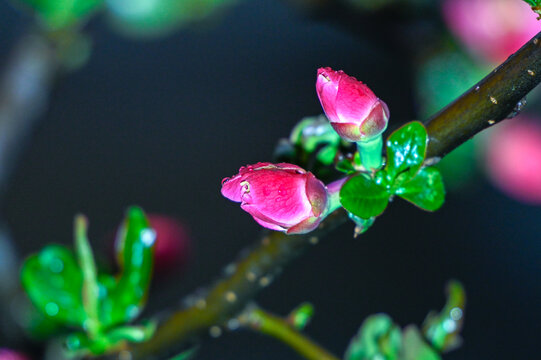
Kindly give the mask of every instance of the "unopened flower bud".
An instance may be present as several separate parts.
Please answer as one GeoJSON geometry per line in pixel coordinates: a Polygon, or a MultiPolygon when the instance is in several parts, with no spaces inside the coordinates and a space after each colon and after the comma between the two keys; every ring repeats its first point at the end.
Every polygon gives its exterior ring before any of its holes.
{"type": "Polygon", "coordinates": [[[324,111],[331,124],[337,133],[344,139],[351,142],[366,141],[381,135],[387,126],[389,117],[389,110],[386,104],[381,100],[364,84],[353,77],[348,75],[341,70],[335,71],[328,67],[318,69],[317,75],[316,88],[318,96],[324,111]]]}
{"type": "Polygon", "coordinates": [[[226,198],[241,203],[241,208],[253,216],[254,220],[264,227],[274,230],[281,231],[291,234],[305,233],[313,230],[319,225],[328,206],[328,194],[325,185],[312,174],[293,164],[281,163],[276,164],[268,163],[258,163],[240,168],[239,173],[232,177],[223,180],[221,192],[226,198]]]}

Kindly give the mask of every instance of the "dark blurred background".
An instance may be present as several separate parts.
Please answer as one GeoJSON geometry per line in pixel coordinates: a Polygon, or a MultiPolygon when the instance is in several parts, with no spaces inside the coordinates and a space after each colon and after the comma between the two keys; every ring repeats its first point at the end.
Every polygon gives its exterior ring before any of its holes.
{"type": "MultiPolygon", "coordinates": [[[[271,160],[274,146],[301,117],[322,113],[314,88],[316,68],[326,66],[343,69],[369,85],[391,107],[391,122],[396,124],[416,118],[409,63],[375,31],[361,37],[325,21],[319,21],[279,1],[261,0],[242,3],[228,10],[223,17],[152,41],[135,41],[116,35],[101,18],[90,23],[88,32],[93,39],[93,53],[86,67],[63,78],[52,94],[49,108],[31,135],[11,177],[2,211],[21,255],[37,251],[47,242],[71,244],[73,215],[81,211],[89,217],[91,242],[105,256],[110,248],[106,234],[115,229],[128,205],[137,204],[149,212],[174,214],[189,224],[195,250],[188,268],[159,283],[154,283],[147,313],[177,304],[182,297],[216,279],[222,268],[255,240],[261,230],[251,217],[220,195],[220,180],[235,173],[241,165],[271,160]]],[[[353,224],[347,224],[330,235],[291,266],[256,298],[268,310],[284,315],[304,300],[314,303],[317,312],[306,333],[340,356],[365,317],[376,312],[387,312],[398,324],[421,323],[429,310],[443,307],[445,282],[453,277],[464,283],[468,296],[463,346],[443,358],[450,359],[531,359],[539,357],[541,246],[539,239],[541,208],[519,204],[501,194],[481,179],[458,193],[449,193],[445,206],[437,213],[425,213],[397,199],[369,232],[353,240],[353,224]]],[[[245,331],[238,331],[207,342],[200,348],[199,359],[297,359],[295,354],[279,342],[245,331]]],[[[30,25],[30,20],[1,0],[0,5],[0,64],[4,64],[13,46],[30,25]]]]}

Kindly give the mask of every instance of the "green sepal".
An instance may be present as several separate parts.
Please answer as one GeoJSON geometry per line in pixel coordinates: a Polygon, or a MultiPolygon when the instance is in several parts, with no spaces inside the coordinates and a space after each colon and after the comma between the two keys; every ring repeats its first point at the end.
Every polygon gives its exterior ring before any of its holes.
{"type": "Polygon", "coordinates": [[[443,205],[445,198],[445,189],[440,171],[434,167],[427,167],[420,170],[414,178],[402,184],[402,186],[395,190],[394,193],[399,196],[424,210],[431,211],[437,210],[443,205]]]}
{"type": "Polygon", "coordinates": [[[387,314],[377,314],[370,316],[364,321],[355,337],[351,340],[344,357],[345,360],[371,360],[375,359],[390,360],[397,360],[401,347],[401,334],[400,329],[387,314]]]}
{"type": "Polygon", "coordinates": [[[100,319],[104,326],[110,326],[131,321],[139,315],[145,305],[152,274],[154,244],[156,235],[149,223],[142,209],[138,207],[130,207],[128,211],[124,222],[119,231],[116,251],[120,272],[116,279],[116,284],[113,284],[110,278],[102,277],[102,287],[108,292],[101,302],[100,313],[100,319]]]}
{"type": "Polygon", "coordinates": [[[440,355],[424,340],[422,335],[415,325],[408,325],[404,330],[402,334],[402,348],[399,360],[441,360],[440,355]]]}
{"type": "Polygon", "coordinates": [[[104,0],[17,0],[20,2],[30,7],[38,16],[42,20],[46,26],[52,30],[62,29],[76,24],[85,20],[102,6],[104,0]]]}
{"type": "Polygon", "coordinates": [[[348,216],[355,224],[356,225],[354,231],[354,238],[355,238],[360,235],[367,231],[374,223],[375,221],[375,217],[372,217],[368,219],[364,219],[356,216],[353,214],[348,212],[348,216]]]}
{"type": "Polygon", "coordinates": [[[81,290],[83,286],[83,275],[72,252],[62,245],[49,245],[38,254],[29,256],[22,265],[21,278],[23,287],[36,308],[48,317],[64,325],[82,327],[86,319],[81,290]]]}
{"type": "Polygon", "coordinates": [[[352,159],[347,158],[343,158],[337,162],[336,167],[337,170],[346,174],[349,175],[355,174],[357,171],[353,164],[352,159]]]}
{"type": "Polygon", "coordinates": [[[387,140],[386,144],[387,148],[387,161],[385,170],[393,179],[403,172],[407,172],[407,177],[412,178],[420,169],[426,156],[427,143],[428,139],[427,133],[423,124],[417,121],[414,121],[406,124],[392,133],[387,140]]]}
{"type": "Polygon", "coordinates": [[[345,209],[349,212],[360,218],[367,219],[380,215],[385,209],[389,201],[390,194],[386,186],[377,183],[366,175],[362,174],[353,177],[346,181],[340,190],[340,202],[345,209]]]}

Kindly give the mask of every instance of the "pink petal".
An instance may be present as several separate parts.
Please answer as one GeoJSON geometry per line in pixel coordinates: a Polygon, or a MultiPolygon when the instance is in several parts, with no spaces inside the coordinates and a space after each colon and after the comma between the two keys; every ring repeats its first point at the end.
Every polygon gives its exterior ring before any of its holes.
{"type": "Polygon", "coordinates": [[[370,89],[366,85],[352,77],[342,77],[340,82],[338,92],[336,96],[336,113],[339,119],[338,122],[343,123],[354,123],[360,125],[366,117],[378,99],[370,89]]]}

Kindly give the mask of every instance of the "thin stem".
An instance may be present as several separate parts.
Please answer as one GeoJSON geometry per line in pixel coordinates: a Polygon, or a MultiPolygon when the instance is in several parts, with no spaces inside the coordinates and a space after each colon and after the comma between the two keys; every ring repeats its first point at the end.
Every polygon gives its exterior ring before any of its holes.
{"type": "Polygon", "coordinates": [[[380,168],[382,164],[383,160],[382,155],[383,143],[383,139],[382,134],[374,138],[369,140],[361,141],[357,142],[357,145],[362,164],[366,169],[370,171],[380,168]]]}
{"type": "Polygon", "coordinates": [[[255,331],[272,337],[288,345],[303,357],[309,360],[338,360],[338,358],[331,354],[326,350],[298,331],[283,319],[256,307],[249,309],[239,317],[241,324],[255,331]]]}
{"type": "MultiPolygon", "coordinates": [[[[206,296],[200,298],[190,307],[176,311],[162,321],[152,339],[140,344],[130,344],[122,355],[131,354],[133,359],[162,359],[175,350],[180,350],[185,342],[206,333],[211,326],[220,325],[240,312],[255,296],[280,270],[313,245],[324,235],[346,221],[348,217],[344,211],[335,211],[325,219],[315,231],[302,235],[286,235],[279,232],[267,233],[254,248],[234,265],[235,271],[230,275],[214,284],[206,296]]],[[[521,99],[541,81],[541,32],[497,69],[453,103],[431,118],[426,124],[429,136],[428,153],[430,157],[441,157],[489,125],[487,119],[497,121],[506,118],[517,102],[521,99]],[[495,94],[497,102],[486,103],[487,94],[495,94]],[[480,90],[476,91],[478,85],[480,90]]]]}

